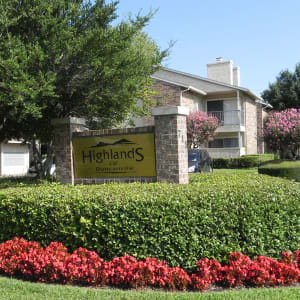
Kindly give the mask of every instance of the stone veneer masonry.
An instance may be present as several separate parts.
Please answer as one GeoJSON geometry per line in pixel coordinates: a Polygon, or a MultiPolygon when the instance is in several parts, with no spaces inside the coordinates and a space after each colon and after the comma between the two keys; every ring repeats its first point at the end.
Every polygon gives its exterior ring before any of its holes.
{"type": "Polygon", "coordinates": [[[175,107],[156,108],[151,111],[155,118],[155,133],[156,155],[157,177],[157,181],[166,181],[172,183],[186,184],[189,182],[188,173],[188,159],[187,136],[186,117],[189,113],[189,109],[185,107],[180,107],[175,107]]]}
{"type": "Polygon", "coordinates": [[[248,97],[244,95],[242,95],[243,101],[244,99],[245,111],[245,121],[246,133],[245,131],[246,139],[245,143],[246,145],[246,154],[257,154],[257,110],[256,105],[253,100],[248,97]]]}
{"type": "Polygon", "coordinates": [[[69,183],[73,184],[75,183],[74,178],[73,162],[72,149],[72,133],[80,131],[87,130],[84,119],[70,117],[63,119],[56,119],[52,120],[52,124],[55,128],[54,141],[55,158],[56,166],[56,175],[57,181],[63,184],[69,183]]]}
{"type": "Polygon", "coordinates": [[[264,153],[264,147],[263,130],[263,108],[262,104],[258,103],[256,104],[257,112],[257,153],[259,154],[264,153]]]}
{"type": "Polygon", "coordinates": [[[76,118],[56,119],[51,122],[55,128],[55,136],[54,143],[56,159],[56,172],[57,180],[64,184],[68,183],[73,184],[91,184],[117,182],[135,182],[133,181],[148,182],[163,181],[171,183],[177,183],[184,184],[188,183],[188,165],[187,140],[186,117],[188,114],[188,108],[177,106],[172,107],[161,107],[153,109],[152,113],[155,119],[155,128],[153,126],[119,129],[95,130],[87,130],[84,120],[76,118]],[[72,150],[72,138],[75,137],[102,136],[126,134],[136,134],[154,132],[155,129],[155,143],[156,166],[157,177],[117,178],[74,178],[74,172],[72,150]]]}
{"type": "Polygon", "coordinates": [[[185,92],[182,96],[181,105],[189,108],[190,112],[201,110],[199,111],[205,111],[204,101],[202,96],[198,94],[189,92],[185,92]]]}

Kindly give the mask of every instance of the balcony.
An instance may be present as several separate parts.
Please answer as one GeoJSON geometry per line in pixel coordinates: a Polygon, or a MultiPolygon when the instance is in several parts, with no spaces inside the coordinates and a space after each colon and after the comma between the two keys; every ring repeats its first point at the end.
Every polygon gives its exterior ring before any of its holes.
{"type": "Polygon", "coordinates": [[[208,112],[207,111],[208,115],[213,116],[217,118],[222,121],[222,122],[221,126],[232,125],[244,125],[244,120],[243,115],[240,110],[231,110],[229,111],[212,111],[208,112]]]}
{"type": "Polygon", "coordinates": [[[206,148],[206,149],[212,158],[234,158],[239,157],[246,154],[245,147],[239,147],[241,148],[235,147],[237,148],[206,148]]]}
{"type": "Polygon", "coordinates": [[[218,129],[217,131],[220,132],[228,132],[245,131],[244,122],[244,114],[239,110],[229,110],[227,111],[210,111],[206,113],[210,116],[213,116],[219,119],[222,123],[218,129]]]}

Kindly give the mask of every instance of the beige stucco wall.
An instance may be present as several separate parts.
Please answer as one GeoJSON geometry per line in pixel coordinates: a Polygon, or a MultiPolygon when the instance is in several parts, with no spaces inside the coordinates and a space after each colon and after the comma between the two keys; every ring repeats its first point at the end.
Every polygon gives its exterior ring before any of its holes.
{"type": "Polygon", "coordinates": [[[242,148],[206,148],[206,149],[212,158],[235,158],[245,155],[245,148],[241,147],[242,148]]]}
{"type": "Polygon", "coordinates": [[[237,99],[237,95],[236,91],[222,91],[224,92],[212,93],[211,93],[205,96],[205,99],[208,100],[220,100],[233,99],[237,99]]]}
{"type": "Polygon", "coordinates": [[[255,101],[246,96],[245,94],[241,93],[240,97],[241,97],[243,108],[244,106],[245,116],[245,138],[246,154],[257,154],[257,112],[256,105],[255,101]]]}
{"type": "Polygon", "coordinates": [[[262,110],[262,116],[263,120],[268,116],[268,112],[267,112],[264,110],[262,110]]]}
{"type": "Polygon", "coordinates": [[[219,61],[212,63],[207,64],[207,75],[208,79],[210,79],[229,84],[233,84],[233,63],[230,59],[229,61],[219,61]]]}
{"type": "Polygon", "coordinates": [[[194,93],[189,92],[185,92],[182,94],[181,105],[184,106],[188,107],[190,111],[196,111],[198,110],[203,111],[205,110],[205,106],[203,101],[203,97],[201,95],[194,93]]]}

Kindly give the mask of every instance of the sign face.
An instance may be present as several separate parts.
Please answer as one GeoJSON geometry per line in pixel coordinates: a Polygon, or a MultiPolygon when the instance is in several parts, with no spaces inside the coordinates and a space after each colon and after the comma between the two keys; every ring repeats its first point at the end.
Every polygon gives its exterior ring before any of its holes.
{"type": "Polygon", "coordinates": [[[120,135],[113,136],[73,138],[73,154],[75,173],[75,177],[80,178],[89,178],[98,177],[102,178],[123,177],[152,177],[156,176],[155,160],[154,133],[150,133],[148,134],[120,135]]]}

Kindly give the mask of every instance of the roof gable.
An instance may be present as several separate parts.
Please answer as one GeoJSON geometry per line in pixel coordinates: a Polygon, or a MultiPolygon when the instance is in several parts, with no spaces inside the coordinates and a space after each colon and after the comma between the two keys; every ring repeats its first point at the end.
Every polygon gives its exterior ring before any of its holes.
{"type": "Polygon", "coordinates": [[[239,90],[244,92],[249,95],[253,99],[257,99],[261,100],[261,98],[253,93],[248,89],[228,84],[216,81],[202,77],[170,69],[166,68],[162,68],[161,70],[157,71],[154,75],[155,79],[167,80],[180,83],[188,86],[192,86],[197,89],[198,89],[207,93],[211,93],[226,92],[234,90],[239,90]]]}

